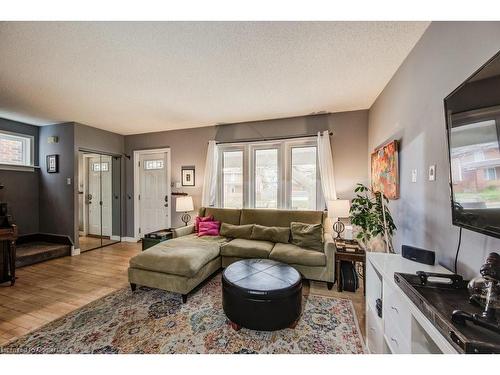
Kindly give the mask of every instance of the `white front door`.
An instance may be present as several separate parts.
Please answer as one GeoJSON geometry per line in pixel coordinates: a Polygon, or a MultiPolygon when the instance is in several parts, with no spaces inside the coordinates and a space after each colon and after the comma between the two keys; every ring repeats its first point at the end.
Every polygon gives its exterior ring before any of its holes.
{"type": "Polygon", "coordinates": [[[88,234],[100,236],[111,236],[112,210],[112,176],[111,167],[112,169],[111,156],[103,156],[92,157],[88,158],[88,184],[86,200],[88,208],[88,234]]]}
{"type": "Polygon", "coordinates": [[[139,236],[162,229],[167,229],[170,225],[170,211],[169,207],[170,193],[170,185],[167,160],[167,152],[152,152],[150,153],[143,153],[139,154],[139,162],[138,166],[139,174],[139,189],[138,193],[139,213],[139,236]]]}

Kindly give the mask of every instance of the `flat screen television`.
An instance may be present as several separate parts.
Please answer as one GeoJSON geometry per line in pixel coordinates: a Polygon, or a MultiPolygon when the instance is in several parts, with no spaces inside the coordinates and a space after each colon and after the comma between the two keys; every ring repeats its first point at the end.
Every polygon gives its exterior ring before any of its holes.
{"type": "Polygon", "coordinates": [[[452,218],[453,224],[471,230],[495,237],[500,238],[500,117],[500,51],[449,95],[444,100],[449,153],[452,218]]]}

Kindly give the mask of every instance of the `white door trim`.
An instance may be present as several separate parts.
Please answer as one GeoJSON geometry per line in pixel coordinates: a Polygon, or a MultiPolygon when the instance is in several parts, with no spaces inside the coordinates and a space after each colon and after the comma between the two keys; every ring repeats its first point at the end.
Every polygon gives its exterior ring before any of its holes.
{"type": "Polygon", "coordinates": [[[139,231],[140,223],[139,200],[139,188],[140,184],[139,175],[139,163],[138,163],[140,155],[144,154],[155,153],[160,153],[164,152],[166,154],[167,162],[167,193],[169,197],[168,214],[168,226],[171,227],[171,157],[171,152],[170,148],[161,148],[157,149],[151,149],[137,150],[133,151],[134,179],[134,239],[140,239],[139,231]]]}

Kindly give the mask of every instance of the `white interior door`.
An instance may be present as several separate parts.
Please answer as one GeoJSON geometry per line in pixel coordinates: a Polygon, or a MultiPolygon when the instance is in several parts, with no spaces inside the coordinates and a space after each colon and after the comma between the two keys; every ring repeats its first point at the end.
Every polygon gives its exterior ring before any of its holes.
{"type": "Polygon", "coordinates": [[[139,154],[139,162],[138,166],[139,172],[139,193],[138,197],[139,209],[139,236],[142,237],[148,233],[162,229],[168,228],[170,224],[170,214],[169,203],[170,185],[167,160],[167,152],[153,152],[151,153],[143,153],[139,154]]]}
{"type": "Polygon", "coordinates": [[[112,165],[110,156],[103,155],[103,156],[88,157],[88,174],[87,193],[86,198],[88,210],[88,234],[99,236],[111,236],[112,226],[112,173],[111,171],[112,165]]]}

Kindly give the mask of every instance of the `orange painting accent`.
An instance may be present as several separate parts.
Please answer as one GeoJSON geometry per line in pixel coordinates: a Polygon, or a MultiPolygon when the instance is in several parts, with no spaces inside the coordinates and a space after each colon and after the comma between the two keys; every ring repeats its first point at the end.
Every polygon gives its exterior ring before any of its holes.
{"type": "Polygon", "coordinates": [[[399,198],[399,176],[398,153],[398,141],[395,140],[375,150],[371,155],[371,185],[373,190],[383,192],[388,199],[394,200],[399,198]]]}

